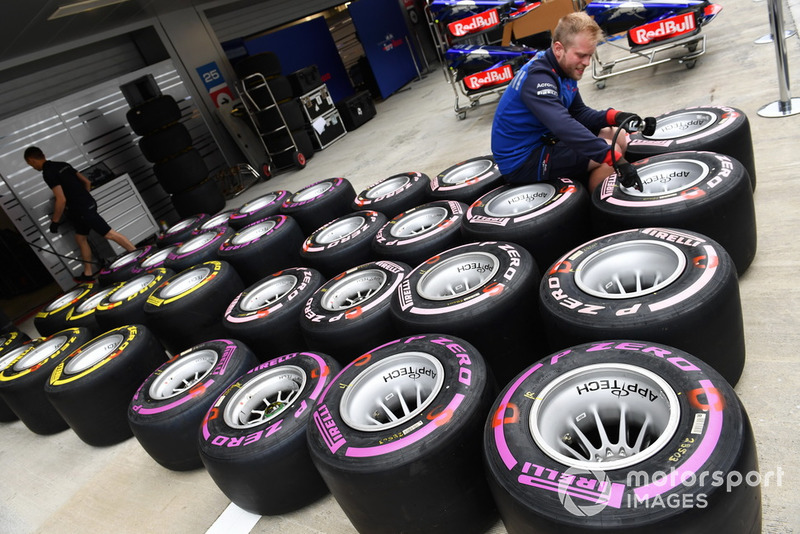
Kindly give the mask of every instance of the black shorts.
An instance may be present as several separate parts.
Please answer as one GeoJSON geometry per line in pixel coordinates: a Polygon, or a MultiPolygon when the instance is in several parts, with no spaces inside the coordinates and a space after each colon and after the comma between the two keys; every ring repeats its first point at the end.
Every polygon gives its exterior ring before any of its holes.
{"type": "Polygon", "coordinates": [[[90,230],[94,230],[102,236],[105,236],[111,229],[107,222],[101,217],[95,209],[86,209],[84,210],[67,210],[67,215],[74,228],[75,234],[86,236],[90,233],[90,230]]]}
{"type": "Polygon", "coordinates": [[[569,178],[586,184],[589,176],[588,166],[590,161],[588,157],[580,155],[562,143],[557,143],[553,145],[545,145],[533,150],[525,162],[517,169],[505,176],[506,182],[513,184],[533,183],[563,177],[569,178]]]}

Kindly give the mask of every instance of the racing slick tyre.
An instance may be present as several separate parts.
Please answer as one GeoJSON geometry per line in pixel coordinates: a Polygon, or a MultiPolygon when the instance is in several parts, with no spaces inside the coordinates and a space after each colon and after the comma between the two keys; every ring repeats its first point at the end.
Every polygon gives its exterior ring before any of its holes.
{"type": "Polygon", "coordinates": [[[100,286],[107,286],[131,279],[134,275],[133,270],[143,258],[156,251],[156,247],[152,245],[146,245],[130,252],[126,252],[120,255],[111,262],[111,264],[99,271],[97,279],[100,286]]]}
{"type": "MultiPolygon", "coordinates": [[[[2,371],[18,358],[18,356],[33,346],[46,339],[42,337],[31,340],[24,332],[14,331],[5,334],[0,337],[0,371],[2,371]]],[[[11,409],[2,399],[2,395],[0,395],[0,422],[10,422],[18,420],[17,416],[11,409]]]]}
{"type": "Polygon", "coordinates": [[[192,231],[192,237],[209,231],[217,230],[215,231],[223,230],[231,226],[229,223],[230,217],[234,212],[233,208],[228,210],[222,211],[208,218],[192,231]]]}
{"type": "Polygon", "coordinates": [[[717,243],[702,234],[667,228],[647,228],[619,232],[592,240],[565,254],[545,275],[540,286],[540,308],[551,351],[577,344],[611,338],[641,339],[674,346],[704,360],[733,385],[737,383],[745,363],[745,348],[742,312],[735,266],[727,252],[717,243]]]}
{"type": "Polygon", "coordinates": [[[77,286],[69,291],[62,294],[49,303],[34,316],[33,322],[37,332],[44,337],[49,336],[61,330],[67,328],[67,316],[74,306],[79,305],[96,292],[97,288],[97,284],[93,283],[85,283],[77,286]]]}
{"type": "Polygon", "coordinates": [[[44,435],[54,434],[67,429],[68,425],[47,399],[44,392],[44,387],[55,367],[72,352],[91,339],[90,333],[85,328],[70,328],[56,333],[33,344],[23,351],[0,372],[0,397],[29,430],[37,434],[44,435]]]}
{"type": "Polygon", "coordinates": [[[761,533],[761,493],[755,442],[748,417],[732,387],[706,363],[676,348],[648,342],[617,340],[573,346],[531,365],[503,389],[492,407],[484,430],[484,458],[490,485],[507,532],[536,534],[618,532],[645,534],[731,532],[750,534],[761,533]]]}
{"type": "Polygon", "coordinates": [[[539,271],[533,259],[525,249],[516,244],[504,242],[484,242],[463,245],[444,251],[412,269],[400,285],[392,300],[391,311],[399,331],[405,335],[427,332],[447,332],[465,339],[478,348],[501,385],[546,353],[545,338],[538,319],[536,293],[539,280],[539,271]]]}
{"type": "Polygon", "coordinates": [[[461,162],[444,170],[431,180],[428,195],[431,200],[452,200],[470,204],[486,193],[503,184],[503,178],[492,156],[488,155],[469,159],[461,162]]]}
{"type": "Polygon", "coordinates": [[[302,230],[292,217],[276,214],[257,221],[237,231],[219,245],[219,258],[230,263],[241,276],[245,284],[250,285],[282,269],[301,265],[300,252],[304,237],[302,230]]]}
{"type": "Polygon", "coordinates": [[[171,200],[176,211],[181,217],[187,217],[197,213],[215,213],[224,209],[226,201],[218,183],[214,178],[210,177],[200,182],[198,185],[184,191],[171,195],[171,200]]]}
{"type": "Polygon", "coordinates": [[[92,337],[100,335],[104,330],[97,321],[97,306],[110,294],[123,286],[126,282],[120,282],[108,287],[95,289],[87,298],[73,307],[67,312],[66,323],[66,328],[73,328],[82,327],[88,329],[92,337]]]}
{"type": "Polygon", "coordinates": [[[157,237],[157,247],[162,248],[177,243],[182,242],[190,237],[192,233],[197,227],[208,219],[210,215],[206,213],[200,213],[188,216],[180,220],[171,226],[157,237]]]}
{"type": "Polygon", "coordinates": [[[523,185],[503,185],[482,196],[468,208],[465,219],[461,226],[461,232],[465,242],[494,240],[514,242],[526,248],[536,261],[541,273],[566,251],[588,240],[591,236],[589,222],[589,196],[583,185],[567,178],[558,179],[523,185]]]}
{"type": "Polygon", "coordinates": [[[283,355],[255,367],[240,377],[214,403],[201,424],[198,442],[200,457],[213,481],[232,502],[244,510],[260,515],[277,515],[296,510],[327,494],[328,489],[310,459],[306,436],[317,400],[339,370],[338,364],[328,356],[320,353],[302,352],[283,355]]]}
{"type": "Polygon", "coordinates": [[[363,533],[484,532],[497,518],[483,470],[479,468],[482,428],[491,403],[492,382],[481,354],[464,339],[442,334],[429,334],[406,337],[391,341],[355,359],[335,377],[319,399],[313,413],[314,424],[309,426],[308,439],[312,459],[334,497],[356,529],[363,533]]]}
{"type": "Polygon", "coordinates": [[[147,101],[138,106],[131,108],[126,113],[126,120],[133,131],[138,135],[142,136],[153,132],[163,127],[179,121],[182,114],[179,106],[176,100],[170,95],[163,95],[147,101]]]}
{"type": "Polygon", "coordinates": [[[720,244],[730,255],[740,276],[745,272],[755,257],[757,245],[755,210],[751,185],[744,167],[736,160],[724,155],[706,152],[675,152],[656,156],[634,163],[643,185],[643,192],[618,184],[616,175],[611,175],[592,195],[592,218],[597,236],[621,230],[657,226],[680,228],[708,236],[720,244]]]}
{"type": "Polygon", "coordinates": [[[103,332],[130,324],[146,324],[147,318],[144,312],[144,305],[147,299],[157,286],[175,275],[175,271],[165,268],[156,268],[135,277],[117,286],[115,290],[108,294],[96,305],[95,318],[101,332],[103,332]]]}
{"type": "Polygon", "coordinates": [[[153,334],[144,325],[127,325],[108,332],[91,340],[62,360],[53,371],[44,389],[47,398],[82,441],[92,446],[107,446],[122,442],[133,435],[127,419],[127,410],[133,396],[144,380],[161,364],[166,360],[166,353],[153,334]]]}
{"type": "Polygon", "coordinates": [[[410,269],[408,265],[398,262],[378,261],[359,265],[340,274],[320,287],[306,302],[300,321],[300,328],[309,348],[313,350],[323,350],[343,365],[348,364],[359,355],[389,339],[398,337],[390,313],[391,298],[410,269]]]}
{"type": "Polygon", "coordinates": [[[404,262],[411,266],[416,266],[437,253],[463,243],[461,229],[468,206],[456,201],[435,201],[420,205],[396,216],[380,228],[370,244],[375,258],[404,262]]]}
{"type": "Polygon", "coordinates": [[[175,155],[184,151],[192,146],[192,138],[190,133],[184,124],[178,122],[139,138],[138,146],[144,157],[151,163],[159,163],[175,155]]]}
{"type": "Polygon", "coordinates": [[[306,237],[328,222],[350,212],[350,204],[355,196],[355,192],[350,182],[345,178],[329,178],[309,185],[296,192],[283,202],[280,209],[280,213],[295,218],[306,237]]]}
{"type": "Polygon", "coordinates": [[[240,376],[259,363],[252,351],[240,341],[223,339],[209,341],[193,347],[177,355],[162,365],[146,378],[134,395],[127,411],[128,421],[134,436],[147,453],[158,463],[167,469],[181,471],[203,467],[198,451],[197,433],[206,414],[220,394],[240,376]]]}
{"type": "Polygon", "coordinates": [[[138,276],[148,271],[159,268],[165,267],[165,263],[169,255],[183,243],[176,243],[171,245],[168,245],[151,253],[139,261],[132,269],[133,276],[138,276]]]}
{"type": "Polygon", "coordinates": [[[283,354],[307,349],[301,330],[300,321],[304,304],[324,282],[322,275],[315,270],[302,267],[294,267],[277,272],[248,287],[234,298],[230,302],[222,317],[223,326],[229,336],[241,340],[252,348],[262,362],[283,354]]]}
{"type": "Polygon", "coordinates": [[[743,111],[729,106],[700,106],[672,111],[656,117],[656,130],[652,136],[646,137],[639,132],[631,133],[625,156],[631,162],[664,153],[679,151],[703,151],[716,152],[736,159],[744,166],[750,179],[752,190],[756,189],[756,173],[749,119],[743,111]]]}
{"type": "Polygon", "coordinates": [[[182,244],[170,252],[164,264],[165,267],[177,273],[197,264],[209,261],[220,259],[219,251],[221,246],[234,232],[233,228],[226,227],[220,229],[212,230],[187,238],[182,244]]]}
{"type": "Polygon", "coordinates": [[[208,177],[209,170],[198,150],[192,149],[176,155],[170,159],[157,163],[153,167],[153,172],[161,185],[166,192],[172,194],[180,193],[198,185],[208,177]]]}
{"type": "Polygon", "coordinates": [[[244,287],[241,279],[229,263],[222,261],[209,261],[191,267],[170,278],[157,287],[146,301],[144,311],[147,319],[146,323],[168,351],[175,354],[208,340],[226,337],[222,322],[222,314],[231,301],[244,287]]]}
{"type": "Polygon", "coordinates": [[[373,255],[371,246],[373,238],[387,221],[386,216],[376,211],[364,210],[347,214],[335,219],[319,228],[306,238],[299,253],[302,263],[321,272],[327,278],[331,278],[346,270],[371,260],[373,255]]]}
{"type": "Polygon", "coordinates": [[[384,214],[388,219],[392,219],[399,214],[414,207],[425,203],[430,182],[429,177],[423,173],[415,172],[408,172],[390,176],[370,186],[357,195],[351,206],[352,211],[366,210],[374,210],[384,214]]]}
{"type": "Polygon", "coordinates": [[[267,217],[279,214],[282,203],[291,196],[291,192],[284,190],[277,190],[259,196],[243,204],[232,213],[229,220],[229,225],[235,229],[239,230],[251,224],[267,217]]]}

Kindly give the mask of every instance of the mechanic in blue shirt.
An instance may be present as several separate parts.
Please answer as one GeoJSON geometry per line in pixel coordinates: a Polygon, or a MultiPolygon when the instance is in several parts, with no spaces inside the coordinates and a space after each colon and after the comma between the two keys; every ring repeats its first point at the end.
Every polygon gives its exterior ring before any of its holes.
{"type": "Polygon", "coordinates": [[[88,241],[89,232],[93,229],[105,238],[115,242],[128,252],[135,250],[135,246],[123,235],[112,229],[98,213],[96,203],[90,192],[91,183],[84,175],[77,171],[68,163],[47,160],[41,148],[33,146],[27,148],[24,153],[25,160],[32,168],[43,173],[43,179],[53,192],[55,200],[54,209],[49,229],[50,233],[58,233],[59,227],[67,217],[73,224],[75,236],[84,266],[83,274],[75,278],[79,282],[91,281],[94,277],[92,271],[92,253],[88,241]]]}
{"type": "Polygon", "coordinates": [[[584,12],[575,12],[562,17],[554,31],[552,47],[540,53],[520,69],[501,97],[494,117],[491,141],[493,156],[506,181],[513,184],[531,183],[565,176],[584,183],[591,191],[613,172],[612,150],[620,172],[622,186],[642,188],[634,167],[623,159],[628,139],[621,133],[613,150],[611,146],[616,128],[628,119],[635,123],[643,122],[637,115],[612,109],[596,110],[584,104],[576,82],[581,79],[602,36],[602,31],[595,21],[584,12]]]}

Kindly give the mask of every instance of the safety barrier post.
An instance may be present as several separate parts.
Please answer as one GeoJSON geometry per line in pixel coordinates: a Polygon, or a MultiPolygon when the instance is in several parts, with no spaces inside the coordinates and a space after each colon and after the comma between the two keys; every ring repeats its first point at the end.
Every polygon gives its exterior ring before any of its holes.
{"type": "MultiPolygon", "coordinates": [[[[763,106],[758,112],[759,116],[769,118],[789,116],[800,113],[800,98],[792,98],[790,92],[788,63],[784,39],[774,39],[778,70],[779,100],[763,106]]],[[[776,36],[784,35],[783,11],[781,0],[769,0],[769,15],[771,31],[771,35],[776,36]]]]}

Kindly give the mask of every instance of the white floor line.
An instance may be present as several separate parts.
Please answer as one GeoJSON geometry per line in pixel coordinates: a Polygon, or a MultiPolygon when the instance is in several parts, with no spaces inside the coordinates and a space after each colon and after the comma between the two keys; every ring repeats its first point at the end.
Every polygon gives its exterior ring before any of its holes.
{"type": "Polygon", "coordinates": [[[260,515],[250,513],[231,503],[216,520],[206,532],[206,534],[245,534],[249,533],[261,517],[260,515]]]}

